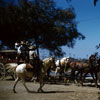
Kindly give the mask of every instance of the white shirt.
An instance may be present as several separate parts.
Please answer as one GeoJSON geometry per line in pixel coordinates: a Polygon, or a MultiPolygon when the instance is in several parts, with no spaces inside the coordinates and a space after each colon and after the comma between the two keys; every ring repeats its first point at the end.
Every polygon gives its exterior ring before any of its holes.
{"type": "Polygon", "coordinates": [[[30,50],[29,53],[29,59],[34,59],[34,58],[36,55],[34,50],[30,50]]]}
{"type": "Polygon", "coordinates": [[[21,54],[21,48],[20,50],[21,46],[20,45],[17,49],[17,53],[20,54],[21,54]]]}

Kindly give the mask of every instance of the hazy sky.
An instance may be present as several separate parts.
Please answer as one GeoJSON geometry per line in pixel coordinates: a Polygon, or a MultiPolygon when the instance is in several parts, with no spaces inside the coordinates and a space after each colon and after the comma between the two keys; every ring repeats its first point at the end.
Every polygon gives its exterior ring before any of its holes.
{"type": "Polygon", "coordinates": [[[77,40],[75,45],[74,48],[75,49],[70,49],[66,47],[63,48],[63,49],[66,53],[65,57],[66,55],[69,56],[79,58],[86,58],[90,56],[92,54],[96,52],[99,52],[99,56],[100,54],[100,49],[96,50],[96,44],[97,46],[100,42],[100,0],[97,3],[96,8],[93,4],[93,0],[72,0],[72,2],[68,3],[67,4],[66,0],[55,0],[56,2],[56,6],[62,8],[66,8],[70,6],[71,4],[74,7],[76,15],[76,21],[78,21],[79,22],[77,26],[78,31],[83,34],[86,38],[85,40],[77,40]]]}

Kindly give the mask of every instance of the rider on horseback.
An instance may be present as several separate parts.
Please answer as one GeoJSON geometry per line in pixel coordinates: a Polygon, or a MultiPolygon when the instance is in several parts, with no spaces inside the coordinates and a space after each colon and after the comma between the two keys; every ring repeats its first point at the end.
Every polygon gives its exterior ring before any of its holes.
{"type": "Polygon", "coordinates": [[[29,63],[33,66],[34,76],[37,77],[40,69],[40,60],[38,56],[36,55],[35,50],[36,48],[32,45],[28,48],[30,49],[29,52],[29,63]]]}

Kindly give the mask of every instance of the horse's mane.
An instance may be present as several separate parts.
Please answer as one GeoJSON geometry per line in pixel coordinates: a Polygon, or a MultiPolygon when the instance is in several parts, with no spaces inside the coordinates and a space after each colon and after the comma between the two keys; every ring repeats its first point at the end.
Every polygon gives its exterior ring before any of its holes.
{"type": "Polygon", "coordinates": [[[43,62],[47,61],[53,58],[54,57],[51,57],[43,59],[43,62]]]}
{"type": "Polygon", "coordinates": [[[69,59],[69,57],[65,57],[60,60],[60,61],[64,60],[69,59]]]}
{"type": "Polygon", "coordinates": [[[43,59],[43,61],[45,61],[49,59],[50,58],[47,58],[43,59]]]}
{"type": "Polygon", "coordinates": [[[67,58],[65,57],[60,60],[65,60],[67,58]]]}
{"type": "Polygon", "coordinates": [[[53,60],[53,57],[48,57],[50,58],[46,58],[42,60],[43,67],[42,65],[42,67],[44,71],[48,71],[46,70],[50,67],[53,60]]]}

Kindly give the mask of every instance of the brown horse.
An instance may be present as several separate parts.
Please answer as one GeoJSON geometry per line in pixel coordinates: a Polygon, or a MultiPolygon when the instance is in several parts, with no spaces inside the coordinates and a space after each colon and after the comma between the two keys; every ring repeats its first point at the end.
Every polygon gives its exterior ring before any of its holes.
{"type": "Polygon", "coordinates": [[[90,73],[90,74],[92,77],[95,83],[95,86],[98,87],[97,80],[98,80],[98,76],[97,75],[100,70],[100,57],[98,60],[97,57],[97,53],[96,53],[92,55],[91,55],[88,60],[88,62],[76,61],[71,61],[67,63],[67,68],[66,66],[67,70],[69,67],[72,71],[71,74],[72,78],[75,82],[75,83],[79,82],[76,80],[78,80],[77,78],[79,75],[80,82],[81,87],[83,85],[83,81],[84,81],[88,73],[90,73]],[[77,72],[77,73],[74,72],[78,71],[77,72]]]}
{"type": "Polygon", "coordinates": [[[95,86],[98,87],[98,82],[97,84],[98,76],[99,75],[97,75],[100,70],[100,57],[98,60],[97,55],[99,53],[96,53],[90,56],[88,61],[89,65],[89,69],[90,70],[86,71],[86,73],[84,77],[89,73],[91,73],[92,76],[95,83],[95,86]],[[94,78],[94,76],[95,76],[95,77],[94,78]]]}
{"type": "Polygon", "coordinates": [[[81,85],[83,85],[83,81],[84,81],[88,73],[90,73],[90,74],[92,77],[95,83],[95,87],[99,87],[98,86],[97,82],[98,78],[97,74],[100,70],[100,66],[99,68],[100,64],[100,59],[97,59],[97,53],[93,54],[95,55],[92,55],[89,57],[87,65],[89,65],[87,67],[83,67],[83,68],[81,72],[83,78],[81,78],[81,85]],[[84,74],[84,75],[83,76],[83,74],[84,74]]]}
{"type": "MultiPolygon", "coordinates": [[[[78,81],[78,77],[80,79],[80,83],[82,86],[82,78],[84,69],[88,69],[89,67],[88,63],[87,62],[83,62],[79,60],[75,61],[72,61],[68,62],[65,70],[71,69],[71,79],[74,80],[74,81],[77,85],[78,81]],[[79,76],[79,74],[80,74],[80,75],[79,76]]],[[[67,81],[68,81],[68,80],[67,79],[67,81]]]]}

